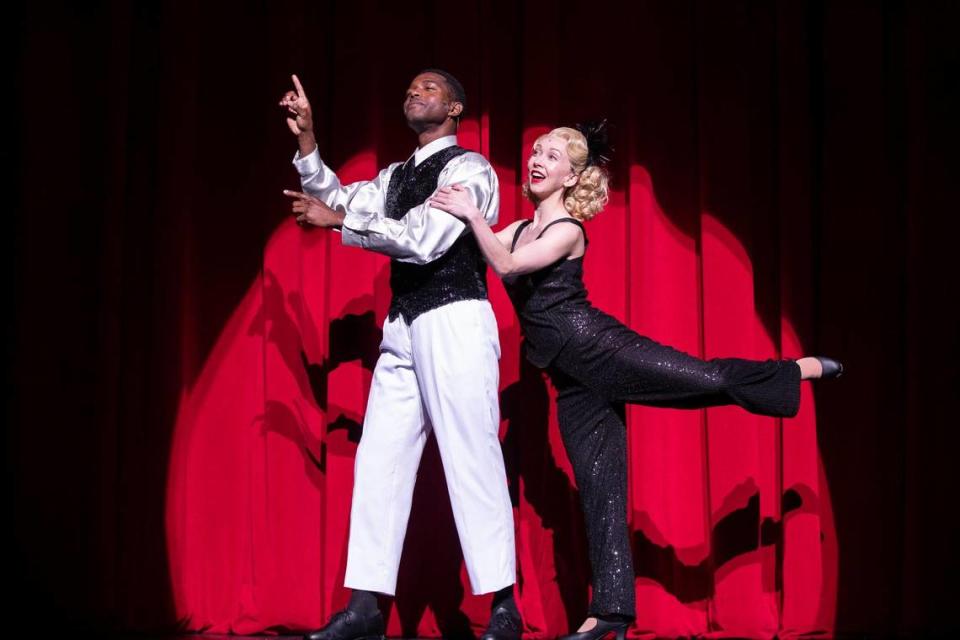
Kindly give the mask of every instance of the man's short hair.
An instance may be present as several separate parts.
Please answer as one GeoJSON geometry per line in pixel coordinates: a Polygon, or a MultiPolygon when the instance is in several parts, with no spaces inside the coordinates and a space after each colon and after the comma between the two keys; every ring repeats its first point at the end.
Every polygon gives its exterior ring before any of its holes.
{"type": "Polygon", "coordinates": [[[436,68],[428,68],[421,71],[420,74],[427,73],[433,73],[443,77],[451,92],[454,100],[461,103],[463,106],[461,113],[461,117],[467,106],[465,91],[461,83],[451,74],[444,70],[436,68]]]}

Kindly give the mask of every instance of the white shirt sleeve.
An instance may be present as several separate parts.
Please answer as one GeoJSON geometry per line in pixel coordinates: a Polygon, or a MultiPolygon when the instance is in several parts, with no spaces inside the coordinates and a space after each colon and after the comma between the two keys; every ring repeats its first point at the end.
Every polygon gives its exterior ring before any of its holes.
{"type": "MultiPolygon", "coordinates": [[[[465,223],[445,212],[422,204],[412,208],[398,221],[385,216],[386,193],[392,172],[400,167],[400,163],[392,164],[374,179],[342,186],[333,171],[324,165],[316,150],[304,159],[295,156],[294,163],[300,173],[304,191],[321,199],[330,206],[345,213],[341,237],[343,245],[356,246],[381,253],[403,262],[426,264],[442,256],[467,229],[465,223]]],[[[497,223],[499,208],[499,189],[497,175],[485,157],[475,152],[467,152],[451,160],[439,174],[437,188],[460,183],[473,195],[474,202],[490,226],[497,223]]]]}
{"type": "Polygon", "coordinates": [[[358,215],[371,215],[375,211],[383,211],[385,206],[385,196],[391,173],[401,163],[395,163],[382,170],[373,180],[356,182],[346,185],[341,184],[336,174],[321,160],[317,148],[305,157],[301,158],[298,150],[294,157],[293,163],[300,175],[302,190],[309,195],[319,198],[332,208],[348,214],[352,212],[358,215]]]}

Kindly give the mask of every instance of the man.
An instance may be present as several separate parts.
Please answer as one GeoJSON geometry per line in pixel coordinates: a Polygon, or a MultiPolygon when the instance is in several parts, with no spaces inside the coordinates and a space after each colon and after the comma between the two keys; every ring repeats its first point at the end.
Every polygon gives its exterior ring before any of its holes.
{"type": "Polygon", "coordinates": [[[486,291],[486,267],[475,240],[462,222],[424,203],[439,187],[459,183],[469,190],[489,225],[496,223],[499,205],[497,176],[485,158],[456,145],[456,131],[466,100],[462,86],[450,73],[430,68],[415,77],[406,92],[403,109],[408,126],[418,135],[418,148],[405,163],[393,163],[372,180],[343,185],[318,156],[309,102],[297,77],[291,76],[296,90],[287,92],[279,104],[290,112],[286,121],[300,144],[293,162],[301,177],[303,193],[287,191],[300,225],[340,229],[342,243],[390,255],[392,299],[369,395],[362,436],[357,450],[345,586],[353,590],[350,603],[322,628],[305,636],[309,640],[357,640],[383,637],[384,625],[376,594],[393,596],[420,456],[431,428],[435,433],[444,468],[451,504],[473,593],[495,593],[490,623],[484,637],[490,640],[519,640],[521,624],[513,597],[515,559],[512,511],[498,435],[499,421],[498,389],[500,352],[496,322],[486,291]]]}

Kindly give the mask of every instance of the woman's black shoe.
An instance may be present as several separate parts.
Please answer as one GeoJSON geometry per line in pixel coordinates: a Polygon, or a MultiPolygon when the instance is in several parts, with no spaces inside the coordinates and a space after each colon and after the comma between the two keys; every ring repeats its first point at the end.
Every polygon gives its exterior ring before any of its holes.
{"type": "Polygon", "coordinates": [[[843,365],[838,361],[828,357],[818,356],[815,358],[821,363],[822,373],[819,379],[835,378],[840,377],[843,372],[843,365]]]}
{"type": "Polygon", "coordinates": [[[626,631],[630,625],[630,622],[621,620],[613,621],[608,621],[601,618],[596,618],[597,624],[590,630],[581,632],[577,632],[559,637],[558,640],[599,640],[612,633],[616,633],[616,640],[624,640],[626,631]]]}

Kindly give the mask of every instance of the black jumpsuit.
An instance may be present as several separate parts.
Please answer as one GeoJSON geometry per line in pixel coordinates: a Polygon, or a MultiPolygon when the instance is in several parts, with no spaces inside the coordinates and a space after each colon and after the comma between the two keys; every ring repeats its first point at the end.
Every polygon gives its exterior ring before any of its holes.
{"type": "MultiPolygon", "coordinates": [[[[751,360],[724,357],[705,361],[644,337],[590,304],[582,278],[582,258],[562,259],[542,269],[504,284],[521,321],[527,360],[546,371],[557,391],[558,423],[579,490],[585,518],[593,578],[593,596],[589,613],[635,616],[634,575],[627,522],[627,480],[625,403],[678,408],[697,408],[736,404],[751,412],[768,416],[793,417],[799,410],[800,367],[792,360],[751,360]]],[[[587,237],[579,220],[565,218],[549,223],[540,235],[554,224],[566,222],[578,225],[587,237]]],[[[512,252],[523,229],[533,221],[520,223],[513,238],[512,252]]]]}

